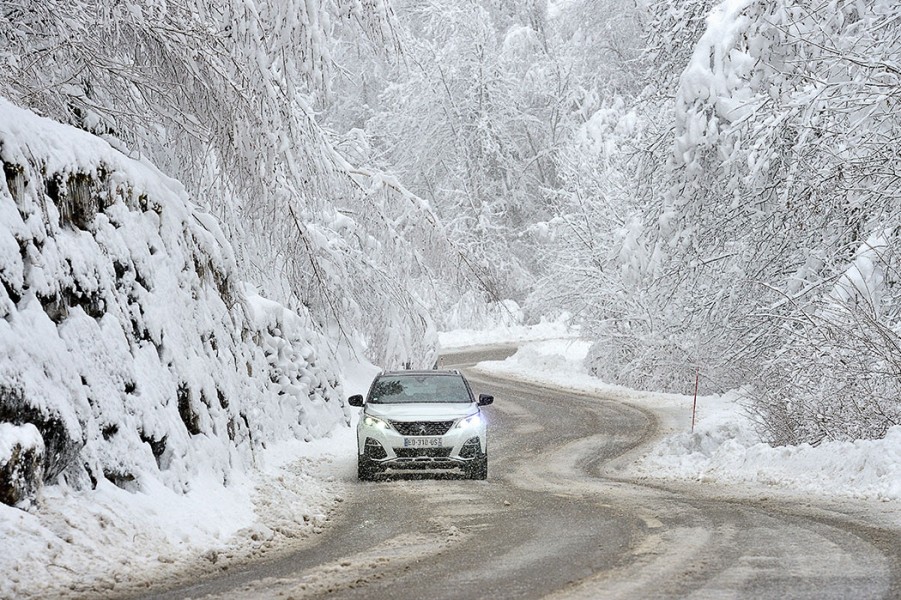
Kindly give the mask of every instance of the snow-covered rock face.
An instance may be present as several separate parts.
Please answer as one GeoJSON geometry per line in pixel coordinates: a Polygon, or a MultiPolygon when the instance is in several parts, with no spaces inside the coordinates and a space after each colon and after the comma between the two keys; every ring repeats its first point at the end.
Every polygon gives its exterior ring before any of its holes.
{"type": "Polygon", "coordinates": [[[287,437],[318,437],[348,418],[335,377],[319,358],[323,343],[308,319],[246,292],[236,273],[234,257],[215,220],[194,208],[180,185],[148,164],[127,158],[101,139],[19,109],[0,98],[0,151],[5,177],[0,192],[0,423],[34,424],[44,445],[43,478],[50,484],[62,478],[71,485],[87,487],[103,477],[126,489],[140,489],[143,477],[157,477],[174,490],[189,490],[192,474],[213,471],[227,484],[230,471],[253,464],[255,447],[287,437]]]}
{"type": "Polygon", "coordinates": [[[29,500],[35,496],[42,482],[43,470],[43,442],[38,430],[32,425],[17,426],[6,423],[0,423],[0,502],[13,505],[29,500]]]}

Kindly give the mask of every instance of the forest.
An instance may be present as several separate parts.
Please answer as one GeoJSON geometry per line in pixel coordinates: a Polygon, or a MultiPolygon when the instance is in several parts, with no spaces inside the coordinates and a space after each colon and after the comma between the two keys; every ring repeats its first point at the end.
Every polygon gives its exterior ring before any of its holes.
{"type": "Polygon", "coordinates": [[[594,343],[588,367],[605,381],[643,389],[688,392],[698,372],[708,392],[740,388],[765,440],[776,445],[881,437],[901,420],[901,5],[893,0],[556,0],[463,0],[0,0],[0,95],[13,104],[98,136],[130,158],[149,162],[182,185],[194,204],[215,217],[235,254],[235,274],[263,295],[309,317],[309,326],[330,340],[357,339],[375,364],[432,366],[439,329],[485,326],[510,319],[514,301],[527,321],[566,313],[594,343]]]}

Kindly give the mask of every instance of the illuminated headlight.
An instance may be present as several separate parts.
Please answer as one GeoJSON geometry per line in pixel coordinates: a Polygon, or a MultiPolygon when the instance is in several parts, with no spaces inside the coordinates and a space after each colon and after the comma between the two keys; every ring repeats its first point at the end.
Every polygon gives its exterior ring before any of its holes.
{"type": "Polygon", "coordinates": [[[479,414],[475,414],[460,420],[456,426],[456,428],[460,429],[473,428],[480,426],[482,423],[482,419],[479,414]]]}
{"type": "Polygon", "coordinates": [[[382,429],[386,430],[390,428],[390,425],[385,421],[381,419],[368,415],[363,418],[363,425],[367,427],[378,429],[382,429]]]}

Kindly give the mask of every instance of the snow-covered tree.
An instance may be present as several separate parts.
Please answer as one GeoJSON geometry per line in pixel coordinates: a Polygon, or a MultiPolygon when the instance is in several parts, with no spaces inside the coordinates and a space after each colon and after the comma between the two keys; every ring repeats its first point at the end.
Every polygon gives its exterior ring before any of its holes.
{"type": "MultiPolygon", "coordinates": [[[[711,10],[701,35],[688,31],[693,50],[674,87],[672,154],[665,166],[657,167],[658,200],[645,206],[640,227],[646,239],[638,255],[654,256],[647,315],[664,347],[656,358],[657,370],[700,364],[712,385],[729,386],[752,380],[763,424],[774,442],[816,441],[825,437],[878,436],[898,420],[898,403],[890,399],[899,384],[897,366],[898,293],[895,254],[899,217],[897,160],[900,136],[893,112],[897,99],[899,41],[896,6],[890,3],[857,4],[767,3],[749,1],[723,2],[711,10]],[[858,292],[844,293],[848,280],[858,292]]],[[[646,351],[648,341],[637,336],[632,342],[646,351]]],[[[656,26],[674,14],[668,6],[656,26]]]]}
{"type": "Polygon", "coordinates": [[[423,266],[420,248],[402,234],[418,224],[434,228],[434,216],[426,207],[386,193],[378,174],[357,172],[338,154],[314,117],[313,104],[328,95],[334,67],[327,42],[344,26],[364,35],[372,47],[390,51],[396,44],[390,7],[380,0],[324,2],[220,0],[216,2],[151,3],[139,2],[8,2],[0,5],[0,54],[6,67],[0,78],[0,93],[20,104],[104,136],[135,156],[146,156],[182,183],[220,218],[238,250],[242,273],[270,295],[294,306],[307,305],[323,327],[364,333],[377,361],[397,364],[419,356],[425,364],[433,341],[428,311],[407,283],[414,265],[423,266]],[[411,334],[387,355],[389,333],[409,329],[411,334]],[[403,228],[395,226],[398,218],[408,222],[403,228]]]}
{"type": "MultiPolygon", "coordinates": [[[[601,103],[599,89],[628,87],[626,69],[617,69],[638,56],[635,11],[615,11],[603,0],[587,0],[556,5],[534,2],[515,4],[491,1],[458,3],[410,1],[395,3],[403,49],[400,58],[392,65],[365,57],[337,87],[346,92],[331,115],[337,129],[362,128],[370,142],[372,161],[394,171],[417,194],[427,199],[447,226],[451,238],[468,254],[490,296],[522,298],[531,291],[534,277],[544,269],[546,252],[531,225],[547,221],[555,212],[550,199],[560,186],[558,154],[575,130],[601,103]],[[349,109],[353,85],[366,89],[365,103],[349,109]]],[[[343,43],[336,52],[352,53],[350,44],[343,43]]],[[[547,309],[536,305],[535,312],[547,309]]]]}
{"type": "Polygon", "coordinates": [[[642,61],[644,88],[640,94],[612,100],[593,114],[561,158],[562,189],[555,197],[561,209],[549,228],[554,240],[553,278],[541,289],[541,298],[555,298],[578,313],[599,341],[589,359],[592,369],[609,379],[629,384],[685,390],[700,366],[708,390],[755,383],[751,395],[768,438],[777,443],[883,435],[899,419],[897,250],[899,218],[897,89],[899,56],[898,8],[891,3],[800,3],[700,0],[691,2],[650,4],[644,22],[650,43],[642,61]]]}

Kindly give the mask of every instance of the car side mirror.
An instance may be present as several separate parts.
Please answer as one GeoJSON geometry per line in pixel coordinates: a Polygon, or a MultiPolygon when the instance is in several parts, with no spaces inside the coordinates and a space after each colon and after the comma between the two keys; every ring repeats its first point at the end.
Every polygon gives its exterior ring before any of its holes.
{"type": "Polygon", "coordinates": [[[358,407],[362,407],[364,404],[364,399],[362,395],[357,394],[349,397],[347,401],[350,406],[358,407]]]}
{"type": "Polygon", "coordinates": [[[478,404],[481,406],[489,405],[493,403],[494,399],[493,395],[487,394],[480,394],[478,404]]]}

